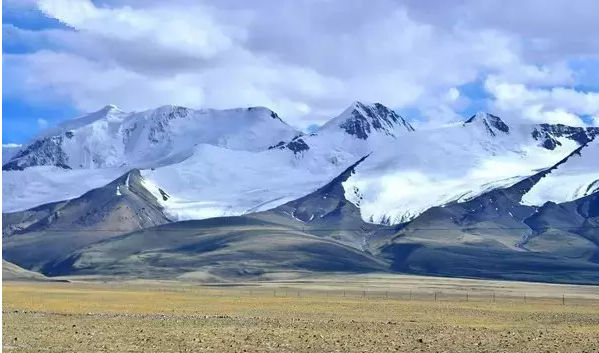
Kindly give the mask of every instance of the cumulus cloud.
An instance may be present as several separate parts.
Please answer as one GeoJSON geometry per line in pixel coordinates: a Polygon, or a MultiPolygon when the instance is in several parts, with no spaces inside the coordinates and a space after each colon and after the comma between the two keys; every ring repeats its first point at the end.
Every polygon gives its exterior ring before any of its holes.
{"type": "Polygon", "coordinates": [[[540,88],[531,88],[521,83],[511,83],[492,76],[485,81],[485,88],[491,95],[493,108],[513,118],[523,117],[538,122],[561,123],[571,125],[586,125],[579,116],[594,116],[599,115],[599,92],[586,92],[564,87],[540,88]]]}
{"type": "Polygon", "coordinates": [[[220,108],[255,105],[268,106],[296,126],[305,127],[339,113],[352,101],[380,102],[396,109],[417,109],[431,124],[459,119],[458,112],[468,107],[470,99],[459,91],[461,85],[483,80],[490,97],[489,108],[534,120],[551,119],[580,123],[579,114],[596,114],[593,97],[569,88],[581,78],[568,64],[572,57],[592,58],[599,54],[596,37],[589,35],[598,23],[586,12],[597,6],[590,0],[586,11],[579,11],[565,1],[540,2],[536,0],[526,0],[508,8],[498,0],[465,0],[456,5],[440,0],[306,1],[234,0],[210,1],[176,0],[172,1],[106,0],[101,7],[88,0],[37,0],[34,6],[47,16],[63,23],[68,28],[31,30],[8,27],[12,40],[35,44],[36,50],[7,56],[4,61],[13,72],[9,90],[29,99],[66,99],[80,110],[90,111],[109,103],[116,104],[125,110],[142,110],[164,104],[220,108]],[[557,30],[551,10],[559,10],[572,15],[561,19],[576,22],[575,27],[557,30]],[[588,39],[586,47],[579,45],[580,38],[588,39]],[[554,86],[564,87],[565,91],[553,90],[554,86]]]}

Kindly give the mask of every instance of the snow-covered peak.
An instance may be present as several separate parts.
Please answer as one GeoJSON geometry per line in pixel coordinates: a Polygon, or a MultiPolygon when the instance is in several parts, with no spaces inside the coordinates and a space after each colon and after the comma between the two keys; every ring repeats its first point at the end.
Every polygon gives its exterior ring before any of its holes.
{"type": "Polygon", "coordinates": [[[103,124],[107,122],[112,122],[121,123],[127,114],[114,105],[107,105],[97,111],[82,116],[67,120],[53,127],[51,127],[41,132],[36,138],[37,139],[58,135],[66,132],[66,131],[78,129],[93,124],[103,124]]]}
{"type": "Polygon", "coordinates": [[[359,139],[366,140],[371,134],[380,133],[394,137],[399,133],[407,131],[415,131],[412,126],[394,111],[379,103],[369,104],[365,104],[357,101],[354,102],[338,116],[334,118],[321,127],[318,131],[323,131],[340,130],[359,139]]]}
{"type": "Polygon", "coordinates": [[[510,133],[510,128],[502,119],[497,116],[484,112],[478,112],[470,118],[464,122],[464,126],[477,126],[482,128],[491,136],[495,136],[499,133],[508,134],[510,133]]]}
{"type": "Polygon", "coordinates": [[[599,136],[599,127],[589,127],[585,128],[581,127],[573,127],[560,124],[540,124],[535,126],[532,132],[532,137],[539,142],[540,145],[547,149],[554,149],[559,146],[562,146],[560,140],[565,138],[576,141],[579,145],[583,145],[599,136]]]}
{"type": "Polygon", "coordinates": [[[105,106],[99,111],[102,112],[109,113],[113,111],[122,111],[119,107],[113,104],[109,104],[105,106]]]}
{"type": "Polygon", "coordinates": [[[241,108],[224,110],[208,109],[196,110],[178,106],[167,105],[140,112],[126,113],[115,107],[109,105],[97,111],[85,116],[67,121],[42,133],[15,155],[8,165],[4,162],[3,169],[23,169],[31,166],[54,165],[71,168],[95,168],[127,166],[143,168],[166,164],[186,158],[197,144],[208,144],[235,150],[257,151],[266,149],[270,146],[282,140],[288,140],[299,134],[297,130],[286,124],[272,110],[262,107],[241,108]]]}
{"type": "Polygon", "coordinates": [[[284,123],[284,121],[273,111],[268,108],[260,106],[256,106],[254,107],[249,107],[245,109],[250,112],[255,112],[260,115],[265,115],[271,118],[272,119],[277,120],[284,123]]]}

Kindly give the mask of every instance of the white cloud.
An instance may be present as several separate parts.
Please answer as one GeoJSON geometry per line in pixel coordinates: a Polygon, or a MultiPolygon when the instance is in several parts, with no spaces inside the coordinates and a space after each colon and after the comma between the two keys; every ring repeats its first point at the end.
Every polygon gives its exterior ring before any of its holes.
{"type": "Polygon", "coordinates": [[[174,8],[163,7],[158,9],[133,9],[129,7],[123,7],[116,9],[98,8],[90,0],[39,0],[38,5],[40,10],[48,16],[56,19],[77,30],[109,38],[117,38],[121,41],[152,41],[154,45],[165,50],[175,51],[199,58],[209,58],[233,48],[234,42],[244,33],[238,28],[230,27],[217,23],[211,16],[211,11],[208,7],[174,8]]]}
{"type": "Polygon", "coordinates": [[[460,91],[456,87],[451,87],[446,93],[444,98],[450,102],[453,102],[457,101],[460,97],[460,91]]]}
{"type": "Polygon", "coordinates": [[[573,126],[586,126],[586,124],[581,120],[579,116],[568,112],[560,108],[557,108],[553,110],[544,110],[542,105],[533,105],[529,106],[523,107],[523,116],[532,120],[545,123],[551,123],[568,125],[573,126]]]}
{"type": "Polygon", "coordinates": [[[540,86],[569,85],[575,83],[574,72],[569,68],[565,62],[558,62],[551,65],[542,66],[532,65],[516,65],[505,70],[500,75],[501,79],[506,81],[517,82],[521,84],[540,86]]]}
{"type": "Polygon", "coordinates": [[[586,125],[579,116],[588,115],[594,116],[599,114],[599,92],[585,92],[563,87],[541,88],[530,88],[524,84],[505,82],[496,77],[489,77],[484,84],[486,89],[491,95],[493,109],[512,117],[523,117],[538,122],[561,123],[571,125],[586,125]]]}
{"type": "Polygon", "coordinates": [[[409,6],[412,15],[420,21],[432,23],[445,28],[451,28],[457,23],[466,28],[473,31],[484,29],[494,29],[519,40],[524,45],[526,60],[535,60],[542,64],[548,61],[560,60],[566,57],[581,55],[587,56],[599,54],[599,38],[595,35],[599,30],[599,23],[595,16],[599,11],[599,2],[595,0],[578,0],[574,3],[570,0],[521,0],[508,6],[505,1],[497,0],[462,0],[457,3],[443,0],[404,0],[409,6]]]}
{"type": "MultiPolygon", "coordinates": [[[[7,27],[14,40],[22,40],[40,47],[36,52],[9,56],[5,61],[14,72],[8,89],[30,99],[67,99],[79,110],[90,111],[109,103],[116,104],[126,110],[140,110],[163,104],[221,108],[254,105],[268,106],[299,128],[339,113],[351,100],[377,101],[394,108],[415,108],[432,121],[443,122],[459,118],[455,112],[466,107],[471,100],[459,91],[460,85],[487,78],[487,88],[494,96],[493,107],[513,114],[526,112],[525,117],[535,120],[548,118],[566,120],[590,111],[594,98],[556,91],[547,98],[541,93],[553,87],[574,85],[579,77],[567,64],[570,57],[585,48],[576,46],[576,33],[554,29],[555,25],[527,23],[521,20],[528,14],[531,22],[555,20],[548,8],[557,9],[562,0],[540,3],[535,0],[525,0],[517,6],[503,6],[499,0],[466,0],[455,6],[439,0],[376,0],[284,1],[254,0],[191,1],[105,0],[102,8],[87,0],[38,0],[37,5],[40,10],[72,28],[28,31],[7,27]]],[[[597,27],[587,14],[564,8],[580,31],[597,27]]],[[[586,57],[594,55],[593,42],[590,38],[586,57]]]]}

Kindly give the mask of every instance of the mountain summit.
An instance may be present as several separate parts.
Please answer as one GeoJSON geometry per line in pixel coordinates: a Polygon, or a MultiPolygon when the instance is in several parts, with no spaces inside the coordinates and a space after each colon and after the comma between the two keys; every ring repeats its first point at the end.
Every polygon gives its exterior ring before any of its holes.
{"type": "Polygon", "coordinates": [[[494,136],[499,133],[509,134],[510,130],[509,126],[501,119],[494,115],[484,112],[478,112],[470,118],[464,122],[464,125],[470,124],[477,125],[482,125],[485,129],[489,135],[494,136]]]}
{"type": "Polygon", "coordinates": [[[47,130],[25,146],[8,161],[3,161],[3,170],[18,170],[33,166],[58,166],[63,168],[80,169],[128,166],[133,167],[148,167],[180,160],[183,156],[191,154],[194,147],[200,144],[208,144],[235,150],[245,150],[252,151],[261,150],[281,140],[290,139],[298,134],[296,130],[282,121],[277,114],[267,108],[256,107],[221,110],[209,109],[195,110],[183,107],[169,105],[140,112],[126,113],[114,106],[108,105],[98,111],[82,117],[64,122],[58,126],[47,130]]]}
{"type": "Polygon", "coordinates": [[[379,103],[369,104],[365,104],[357,101],[353,103],[337,117],[326,123],[319,131],[324,131],[334,129],[341,129],[348,134],[356,137],[356,138],[365,140],[374,133],[380,133],[395,137],[397,133],[407,131],[415,131],[412,126],[394,111],[379,103]]]}

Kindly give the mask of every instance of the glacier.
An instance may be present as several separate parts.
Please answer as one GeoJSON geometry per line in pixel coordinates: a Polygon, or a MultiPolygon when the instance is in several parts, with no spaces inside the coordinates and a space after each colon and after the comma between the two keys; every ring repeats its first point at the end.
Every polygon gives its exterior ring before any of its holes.
{"type": "Polygon", "coordinates": [[[562,203],[575,200],[582,197],[589,195],[599,190],[599,140],[594,140],[581,149],[579,154],[575,154],[542,179],[528,192],[523,197],[522,203],[527,205],[540,206],[548,202],[562,203]]]}

